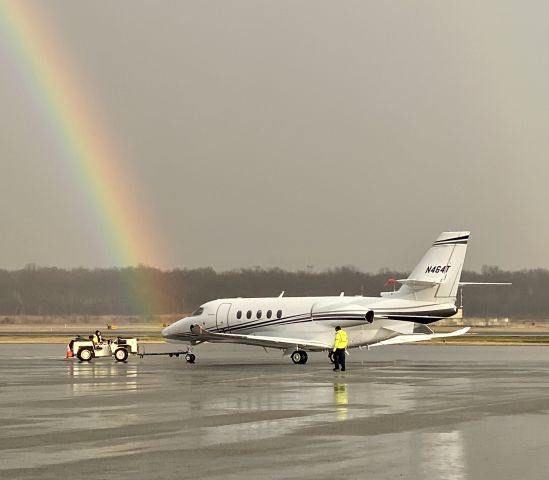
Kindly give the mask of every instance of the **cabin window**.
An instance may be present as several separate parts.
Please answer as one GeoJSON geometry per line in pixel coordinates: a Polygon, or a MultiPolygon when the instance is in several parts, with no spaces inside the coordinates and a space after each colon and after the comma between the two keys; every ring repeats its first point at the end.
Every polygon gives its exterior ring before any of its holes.
{"type": "Polygon", "coordinates": [[[279,320],[282,316],[282,310],[278,310],[277,313],[277,318],[279,318],[279,320]]]}
{"type": "Polygon", "coordinates": [[[250,319],[252,315],[252,311],[250,310],[248,310],[246,315],[247,319],[250,319]]]}
{"type": "Polygon", "coordinates": [[[260,310],[258,310],[256,314],[258,320],[259,319],[260,319],[262,315],[262,311],[260,310]]]}
{"type": "Polygon", "coordinates": [[[204,309],[201,307],[199,308],[192,313],[191,316],[199,316],[203,313],[204,309]]]}
{"type": "Polygon", "coordinates": [[[239,310],[237,313],[236,317],[238,318],[236,319],[241,319],[242,315],[242,311],[239,310]]]}
{"type": "Polygon", "coordinates": [[[266,314],[266,315],[269,320],[272,316],[272,311],[270,310],[268,310],[266,314]]]}

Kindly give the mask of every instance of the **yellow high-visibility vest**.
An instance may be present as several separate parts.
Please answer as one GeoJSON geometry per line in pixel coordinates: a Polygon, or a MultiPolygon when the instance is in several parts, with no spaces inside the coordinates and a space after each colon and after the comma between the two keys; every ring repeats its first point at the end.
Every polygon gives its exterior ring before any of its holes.
{"type": "Polygon", "coordinates": [[[335,336],[334,347],[334,351],[337,349],[342,349],[346,348],[348,343],[347,334],[344,330],[340,330],[336,332],[335,336]]]}

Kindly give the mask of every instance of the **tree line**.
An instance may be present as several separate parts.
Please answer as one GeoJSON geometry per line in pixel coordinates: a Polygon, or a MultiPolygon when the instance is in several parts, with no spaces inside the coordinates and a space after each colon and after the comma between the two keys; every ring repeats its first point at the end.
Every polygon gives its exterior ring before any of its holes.
{"type": "MultiPolygon", "coordinates": [[[[306,271],[288,271],[276,268],[256,268],[217,272],[211,268],[161,270],[144,266],[121,268],[93,269],[64,269],[31,265],[16,271],[0,270],[0,315],[133,315],[144,316],[156,314],[187,313],[206,301],[219,298],[277,296],[284,290],[286,296],[338,295],[343,292],[348,295],[378,296],[380,291],[393,290],[392,286],[386,283],[389,278],[406,278],[407,273],[384,270],[373,273],[363,272],[351,267],[341,267],[320,272],[306,271]]],[[[467,316],[530,318],[549,318],[549,270],[541,269],[514,271],[505,271],[493,266],[484,266],[480,272],[464,271],[462,281],[489,282],[513,282],[511,287],[465,287],[464,292],[464,311],[467,316]]]]}

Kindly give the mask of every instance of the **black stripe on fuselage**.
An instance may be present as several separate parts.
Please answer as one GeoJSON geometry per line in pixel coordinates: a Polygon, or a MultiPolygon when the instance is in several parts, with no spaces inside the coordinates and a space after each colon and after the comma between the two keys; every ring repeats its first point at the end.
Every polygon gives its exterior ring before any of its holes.
{"type": "Polygon", "coordinates": [[[302,313],[302,314],[287,316],[289,317],[283,317],[267,318],[267,317],[245,321],[234,325],[239,327],[248,326],[252,326],[269,323],[275,323],[279,321],[288,319],[301,317],[304,315],[310,315],[310,313],[302,313]]]}
{"type": "MultiPolygon", "coordinates": [[[[229,321],[229,327],[231,330],[236,328],[240,329],[268,325],[275,325],[286,322],[291,319],[299,319],[306,318],[310,321],[310,312],[278,318],[273,318],[269,319],[265,318],[261,319],[255,319],[239,323],[235,323],[233,328],[230,323],[229,321]]],[[[326,317],[327,316],[333,317],[334,314],[351,314],[351,312],[346,312],[339,310],[317,313],[313,313],[314,318],[319,318],[322,316],[326,317]]],[[[391,313],[396,310],[409,310],[411,307],[395,307],[386,314],[391,313]]],[[[436,302],[431,304],[423,305],[421,308],[436,306],[436,302]]],[[[356,313],[357,317],[365,317],[366,311],[363,313],[356,313]]],[[[227,331],[226,327],[219,330],[216,328],[210,331],[227,331]]],[[[386,313],[382,309],[374,311],[385,314],[386,313]]]]}
{"type": "MultiPolygon", "coordinates": [[[[315,315],[311,318],[310,314],[303,314],[279,319],[275,322],[261,322],[260,324],[248,325],[237,325],[221,331],[229,333],[236,331],[247,330],[254,330],[266,326],[283,326],[316,321],[358,320],[365,319],[364,315],[354,314],[349,314],[345,312],[333,312],[331,313],[322,313],[322,317],[315,315]]],[[[443,309],[445,310],[427,311],[420,311],[408,314],[404,313],[382,312],[383,318],[427,324],[435,322],[439,320],[453,315],[456,313],[455,309],[443,309]]]]}
{"type": "Polygon", "coordinates": [[[393,313],[387,314],[387,318],[392,320],[407,321],[412,321],[416,323],[427,324],[435,322],[444,318],[450,317],[456,313],[456,309],[445,309],[443,310],[434,311],[430,312],[416,312],[408,314],[402,313],[393,313]]]}
{"type": "Polygon", "coordinates": [[[386,318],[392,320],[405,321],[417,323],[422,324],[428,324],[433,323],[447,317],[433,316],[415,316],[395,315],[391,315],[386,318]]]}
{"type": "MultiPolygon", "coordinates": [[[[221,330],[225,331],[230,331],[238,329],[240,330],[250,328],[268,325],[279,325],[288,323],[291,320],[300,320],[311,321],[311,313],[303,313],[282,318],[260,319],[256,319],[245,322],[234,324],[234,326],[229,325],[229,330],[225,328],[221,330]]],[[[324,319],[333,319],[334,314],[347,315],[352,320],[365,318],[366,311],[354,312],[333,311],[331,312],[313,313],[313,319],[323,320],[324,319]]]]}
{"type": "MultiPolygon", "coordinates": [[[[229,321],[229,330],[248,328],[267,325],[275,325],[286,322],[291,319],[300,319],[305,318],[310,320],[310,312],[288,316],[287,317],[275,318],[250,319],[240,323],[235,323],[233,328],[230,323],[229,321]]],[[[336,313],[343,314],[343,313],[352,314],[349,312],[344,312],[339,310],[329,312],[313,313],[313,317],[328,316],[332,317],[336,313]]],[[[395,307],[387,313],[391,313],[396,310],[410,310],[410,307],[395,307]]],[[[228,331],[227,328],[223,328],[219,329],[216,327],[210,330],[213,331],[228,331]]],[[[422,305],[421,308],[436,306],[436,302],[431,304],[422,305]]],[[[383,309],[378,310],[374,309],[376,313],[385,313],[383,309]]],[[[363,313],[358,313],[355,315],[365,317],[366,311],[363,313]]],[[[371,308],[367,310],[372,310],[371,308]]]]}
{"type": "MultiPolygon", "coordinates": [[[[280,319],[246,322],[242,324],[236,324],[222,331],[231,331],[253,329],[264,326],[273,326],[286,325],[296,323],[302,323],[313,320],[317,321],[328,320],[358,320],[365,319],[366,312],[362,313],[343,312],[324,312],[319,314],[313,313],[312,319],[310,313],[306,313],[292,316],[284,317],[280,319]]],[[[215,332],[219,330],[211,330],[215,332]]]]}
{"type": "Polygon", "coordinates": [[[252,322],[246,322],[233,325],[229,324],[229,328],[219,329],[221,330],[216,329],[211,331],[229,331],[260,327],[268,325],[279,325],[287,322],[288,321],[299,320],[301,319],[310,320],[310,313],[305,313],[303,314],[296,315],[285,317],[272,319],[256,320],[252,322]]]}

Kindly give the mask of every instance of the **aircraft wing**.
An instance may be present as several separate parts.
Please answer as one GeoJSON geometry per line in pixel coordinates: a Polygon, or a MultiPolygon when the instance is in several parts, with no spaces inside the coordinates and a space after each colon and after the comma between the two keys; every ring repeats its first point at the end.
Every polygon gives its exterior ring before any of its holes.
{"type": "Polygon", "coordinates": [[[462,335],[469,331],[470,327],[466,327],[449,333],[442,333],[422,334],[424,333],[411,334],[397,335],[391,338],[375,343],[369,345],[369,347],[386,345],[391,345],[407,343],[430,340],[432,339],[458,336],[462,335]]]}
{"type": "Polygon", "coordinates": [[[193,334],[193,341],[208,342],[208,341],[215,342],[236,343],[252,345],[270,348],[291,349],[304,349],[312,351],[332,350],[332,345],[322,342],[318,342],[307,339],[291,338],[256,335],[248,335],[211,332],[199,326],[194,326],[190,329],[193,334]]]}

